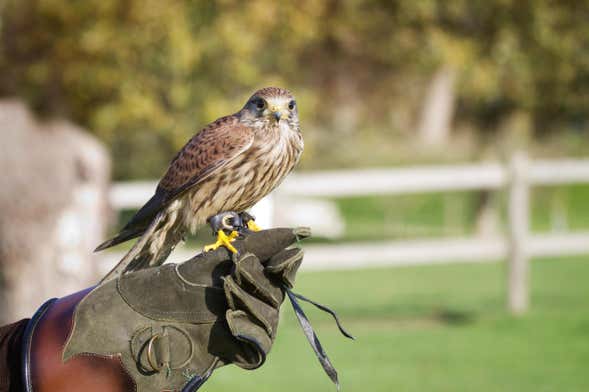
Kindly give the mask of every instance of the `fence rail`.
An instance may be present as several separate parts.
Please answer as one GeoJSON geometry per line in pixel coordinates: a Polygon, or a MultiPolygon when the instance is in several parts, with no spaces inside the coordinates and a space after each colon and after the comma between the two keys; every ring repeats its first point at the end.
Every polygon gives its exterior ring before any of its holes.
{"type": "MultiPolygon", "coordinates": [[[[311,173],[294,173],[287,178],[276,192],[281,195],[311,197],[337,197],[394,194],[405,194],[450,191],[461,191],[485,189],[490,190],[504,188],[508,183],[510,176],[508,166],[497,163],[438,166],[428,166],[409,168],[327,171],[311,173]]],[[[531,185],[555,185],[579,182],[589,182],[589,160],[572,160],[542,160],[530,162],[528,178],[531,185]]],[[[119,209],[140,207],[154,192],[157,182],[153,181],[131,181],[114,184],[111,190],[110,200],[113,207],[119,209]]]]}
{"type": "MultiPolygon", "coordinates": [[[[434,192],[482,190],[507,190],[509,194],[509,232],[505,237],[485,238],[480,237],[431,239],[392,242],[307,246],[304,266],[309,269],[355,268],[371,266],[417,264],[456,261],[476,262],[488,260],[508,259],[508,306],[513,313],[522,313],[528,308],[528,262],[531,257],[570,255],[589,253],[589,232],[571,232],[555,234],[530,234],[529,229],[529,196],[531,187],[539,185],[559,185],[573,183],[589,183],[589,159],[543,160],[530,161],[524,153],[517,153],[505,164],[494,162],[474,164],[430,166],[384,169],[327,171],[311,173],[297,173],[289,176],[274,194],[274,201],[284,197],[332,197],[411,194],[434,192]]],[[[110,196],[113,207],[117,209],[140,207],[152,194],[156,186],[155,182],[128,182],[113,184],[110,196]]],[[[267,208],[272,209],[272,203],[266,200],[267,208]]]]}

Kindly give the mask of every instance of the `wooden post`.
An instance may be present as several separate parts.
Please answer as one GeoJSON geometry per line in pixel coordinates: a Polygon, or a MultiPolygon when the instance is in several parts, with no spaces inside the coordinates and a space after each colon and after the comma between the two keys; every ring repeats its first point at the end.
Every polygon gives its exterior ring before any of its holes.
{"type": "Polygon", "coordinates": [[[510,173],[509,196],[509,239],[510,249],[508,263],[508,307],[511,313],[517,315],[522,314],[527,310],[529,302],[529,290],[528,286],[529,264],[528,246],[529,228],[529,191],[528,170],[529,164],[527,155],[523,152],[515,152],[511,158],[509,166],[510,173]]]}

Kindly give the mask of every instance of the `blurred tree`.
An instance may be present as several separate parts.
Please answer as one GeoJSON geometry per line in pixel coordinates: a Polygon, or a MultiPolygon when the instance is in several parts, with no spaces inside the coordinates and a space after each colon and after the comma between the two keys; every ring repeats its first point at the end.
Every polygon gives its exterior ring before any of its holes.
{"type": "Polygon", "coordinates": [[[40,113],[65,115],[91,129],[112,148],[116,178],[159,176],[172,155],[194,131],[220,115],[237,110],[251,92],[262,85],[277,84],[291,88],[298,95],[307,141],[304,165],[357,165],[359,159],[373,164],[390,158],[396,138],[410,136],[420,121],[417,115],[439,70],[452,69],[456,76],[446,95],[457,105],[446,105],[445,121],[453,127],[460,126],[491,136],[504,119],[516,112],[525,112],[536,135],[571,129],[587,131],[589,69],[588,26],[589,6],[587,1],[456,0],[451,2],[435,0],[389,2],[384,0],[282,2],[222,0],[211,2],[136,0],[93,0],[66,2],[58,0],[6,0],[2,9],[0,55],[0,94],[24,96],[40,113]]]}

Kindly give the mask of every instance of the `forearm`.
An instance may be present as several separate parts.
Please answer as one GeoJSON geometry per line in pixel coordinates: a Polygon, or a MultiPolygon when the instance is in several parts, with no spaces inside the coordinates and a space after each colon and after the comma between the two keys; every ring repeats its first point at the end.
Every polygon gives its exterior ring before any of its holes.
{"type": "Polygon", "coordinates": [[[21,364],[22,338],[28,319],[24,319],[15,323],[0,327],[0,391],[13,392],[22,391],[21,364]]]}
{"type": "Polygon", "coordinates": [[[253,370],[263,364],[276,336],[279,309],[284,297],[283,287],[292,283],[303,256],[302,249],[291,247],[296,241],[305,237],[306,232],[298,229],[273,229],[245,235],[232,241],[240,256],[234,256],[225,248],[203,253],[179,265],[167,265],[126,274],[96,287],[46,302],[31,319],[0,327],[0,392],[23,392],[23,374],[27,383],[37,392],[126,391],[196,390],[218,367],[230,364],[253,370]],[[23,361],[28,365],[20,369],[23,361]]]}

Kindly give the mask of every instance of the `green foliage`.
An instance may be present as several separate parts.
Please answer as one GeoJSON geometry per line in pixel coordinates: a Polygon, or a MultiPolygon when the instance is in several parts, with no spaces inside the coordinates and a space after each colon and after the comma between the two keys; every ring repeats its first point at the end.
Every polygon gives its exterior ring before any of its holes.
{"type": "MultiPolygon", "coordinates": [[[[87,126],[112,147],[116,162],[116,177],[158,175],[172,155],[198,129],[221,115],[237,111],[253,90],[268,84],[286,85],[285,78],[296,80],[297,64],[294,58],[301,50],[300,45],[314,39],[313,25],[307,25],[307,16],[314,12],[312,8],[277,3],[228,1],[216,3],[171,1],[97,0],[78,2],[20,0],[9,1],[5,8],[2,22],[3,54],[0,66],[2,93],[24,95],[41,113],[64,114],[87,126]],[[283,24],[282,20],[298,20],[297,24],[283,24]]],[[[296,89],[304,104],[305,89],[296,89]]]]}
{"type": "Polygon", "coordinates": [[[92,130],[113,149],[116,178],[158,176],[175,151],[200,127],[220,116],[238,110],[250,93],[258,87],[275,84],[290,87],[298,96],[307,142],[304,165],[329,162],[333,165],[349,165],[346,156],[373,164],[392,162],[382,150],[394,143],[395,133],[407,138],[428,77],[442,63],[459,70],[457,123],[480,129],[491,127],[516,110],[531,116],[536,132],[586,131],[587,93],[589,81],[588,2],[518,1],[514,0],[480,1],[325,1],[273,2],[260,0],[200,2],[141,0],[5,0],[2,8],[0,46],[0,94],[24,96],[40,113],[67,116],[92,130]]]}

